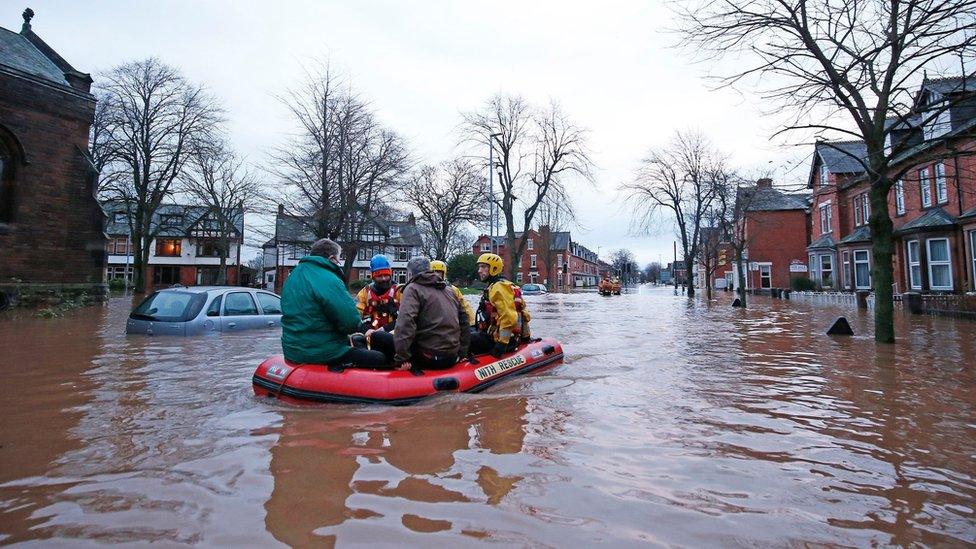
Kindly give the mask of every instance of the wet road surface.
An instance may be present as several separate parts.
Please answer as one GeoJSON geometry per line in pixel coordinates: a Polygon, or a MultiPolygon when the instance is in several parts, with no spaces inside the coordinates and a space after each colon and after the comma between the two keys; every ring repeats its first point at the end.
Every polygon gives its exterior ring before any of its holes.
{"type": "Polygon", "coordinates": [[[730,309],[726,293],[711,306],[674,295],[668,289],[648,289],[610,298],[584,293],[528,297],[535,335],[553,335],[564,343],[566,363],[546,372],[506,381],[479,395],[445,395],[408,408],[333,405],[291,406],[254,398],[249,380],[257,363],[280,350],[279,330],[183,339],[123,336],[129,301],[123,298],[52,320],[0,317],[0,542],[73,547],[112,542],[174,545],[299,546],[364,543],[471,546],[493,542],[533,546],[636,545],[734,546],[824,544],[966,545],[976,541],[976,322],[897,316],[897,346],[875,346],[868,313],[755,298],[747,311],[730,309]],[[836,339],[820,335],[838,314],[847,314],[858,336],[836,339]]]}

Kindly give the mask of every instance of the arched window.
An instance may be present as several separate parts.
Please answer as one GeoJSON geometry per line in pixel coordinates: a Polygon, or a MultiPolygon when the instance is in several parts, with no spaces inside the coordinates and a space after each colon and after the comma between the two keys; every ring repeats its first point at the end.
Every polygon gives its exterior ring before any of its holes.
{"type": "Polygon", "coordinates": [[[15,136],[4,127],[0,125],[0,224],[13,222],[16,212],[15,204],[16,194],[16,187],[15,183],[17,167],[23,162],[23,151],[15,136]]]}
{"type": "Polygon", "coordinates": [[[8,223],[12,221],[13,215],[13,167],[12,156],[3,142],[0,140],[0,223],[8,223]]]}

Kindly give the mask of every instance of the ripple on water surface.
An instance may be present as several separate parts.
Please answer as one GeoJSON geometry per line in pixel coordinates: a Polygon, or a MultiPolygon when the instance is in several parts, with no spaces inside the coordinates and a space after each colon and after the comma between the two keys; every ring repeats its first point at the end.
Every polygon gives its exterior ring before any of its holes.
{"type": "Polygon", "coordinates": [[[898,318],[898,346],[874,346],[869,315],[756,298],[746,310],[731,310],[723,293],[711,307],[659,289],[611,297],[582,293],[527,297],[535,331],[564,341],[566,363],[551,370],[505,382],[479,395],[446,395],[411,407],[341,406],[291,406],[254,398],[249,380],[258,361],[281,350],[277,331],[182,339],[122,336],[129,301],[121,300],[56,319],[0,319],[0,356],[4,356],[0,474],[0,542],[52,543],[161,541],[167,544],[255,545],[365,542],[546,545],[659,543],[692,545],[895,544],[976,544],[976,409],[973,366],[975,323],[932,318],[898,318]],[[821,333],[838,314],[847,314],[858,336],[832,340],[821,333]]]}

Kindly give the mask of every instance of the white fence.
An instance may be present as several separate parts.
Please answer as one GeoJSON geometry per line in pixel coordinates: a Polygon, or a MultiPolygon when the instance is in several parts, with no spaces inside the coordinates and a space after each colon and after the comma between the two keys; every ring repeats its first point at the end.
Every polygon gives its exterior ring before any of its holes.
{"type": "MultiPolygon", "coordinates": [[[[835,305],[853,308],[857,308],[857,294],[849,292],[803,292],[791,291],[789,299],[806,302],[816,305],[835,305]]],[[[866,300],[868,309],[873,310],[875,305],[875,297],[873,293],[869,293],[866,300]]]]}

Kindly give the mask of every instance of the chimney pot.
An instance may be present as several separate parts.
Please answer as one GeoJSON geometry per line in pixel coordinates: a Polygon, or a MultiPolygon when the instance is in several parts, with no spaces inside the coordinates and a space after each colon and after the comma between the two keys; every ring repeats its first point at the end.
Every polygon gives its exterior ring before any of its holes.
{"type": "Polygon", "coordinates": [[[772,179],[770,178],[761,178],[756,181],[756,185],[757,187],[766,188],[771,188],[772,186],[772,179]]]}

